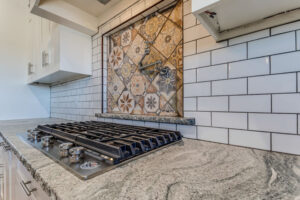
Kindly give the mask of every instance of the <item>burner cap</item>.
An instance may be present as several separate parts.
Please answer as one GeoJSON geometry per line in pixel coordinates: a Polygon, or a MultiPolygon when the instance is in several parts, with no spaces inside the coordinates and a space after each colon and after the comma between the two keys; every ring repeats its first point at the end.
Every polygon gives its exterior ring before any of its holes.
{"type": "Polygon", "coordinates": [[[61,157],[67,157],[69,153],[69,149],[74,145],[72,143],[66,142],[68,143],[63,143],[59,145],[59,153],[61,157]]]}
{"type": "Polygon", "coordinates": [[[53,143],[53,136],[45,136],[41,138],[42,142],[42,146],[47,147],[51,144],[53,143]]]}
{"type": "Polygon", "coordinates": [[[79,155],[83,153],[84,151],[84,147],[78,146],[79,147],[74,147],[69,150],[70,154],[73,155],[79,155]]]}
{"type": "Polygon", "coordinates": [[[63,143],[59,145],[59,149],[64,150],[69,150],[73,145],[73,143],[65,142],[67,143],[63,143]]]}
{"type": "Polygon", "coordinates": [[[100,164],[98,162],[94,161],[88,161],[86,162],[85,162],[82,164],[80,166],[81,169],[86,170],[94,169],[100,166],[100,164]]]}

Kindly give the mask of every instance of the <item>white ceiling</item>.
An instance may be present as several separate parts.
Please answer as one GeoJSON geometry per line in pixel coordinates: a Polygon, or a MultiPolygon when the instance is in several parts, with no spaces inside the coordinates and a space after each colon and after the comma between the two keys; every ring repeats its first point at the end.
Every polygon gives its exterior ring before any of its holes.
{"type": "Polygon", "coordinates": [[[64,1],[94,16],[98,17],[102,13],[114,5],[121,1],[122,0],[112,0],[108,3],[105,5],[101,3],[96,0],[62,0],[64,1]]]}

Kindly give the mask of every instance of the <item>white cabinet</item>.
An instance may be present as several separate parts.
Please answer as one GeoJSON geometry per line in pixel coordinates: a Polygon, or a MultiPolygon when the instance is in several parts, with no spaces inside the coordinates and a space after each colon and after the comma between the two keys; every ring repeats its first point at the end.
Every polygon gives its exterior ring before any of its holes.
{"type": "Polygon", "coordinates": [[[46,194],[42,189],[40,185],[35,181],[31,175],[23,165],[17,158],[10,150],[5,150],[2,144],[0,151],[0,182],[0,199],[3,200],[49,200],[52,198],[46,194]]]}
{"type": "Polygon", "coordinates": [[[39,83],[47,84],[51,85],[69,81],[86,77],[92,75],[92,56],[91,37],[88,35],[55,23],[43,18],[30,14],[28,22],[30,27],[29,34],[29,38],[30,54],[28,58],[28,84],[39,83]]]}

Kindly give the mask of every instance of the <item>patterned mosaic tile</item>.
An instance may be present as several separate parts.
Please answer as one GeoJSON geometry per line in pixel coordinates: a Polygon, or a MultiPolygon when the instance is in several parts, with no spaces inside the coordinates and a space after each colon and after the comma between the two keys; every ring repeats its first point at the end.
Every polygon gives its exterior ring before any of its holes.
{"type": "Polygon", "coordinates": [[[123,61],[123,55],[124,57],[123,50],[119,47],[117,46],[113,48],[109,56],[109,63],[112,68],[116,70],[117,69],[121,68],[122,65],[121,65],[123,61]]]}
{"type": "Polygon", "coordinates": [[[156,13],[146,18],[145,19],[143,24],[141,24],[139,31],[139,32],[146,40],[151,42],[154,41],[157,36],[158,35],[166,20],[166,18],[162,15],[158,13],[156,13]]]}
{"type": "MultiPolygon", "coordinates": [[[[161,61],[163,63],[165,62],[166,58],[161,54],[153,47],[151,47],[150,50],[150,54],[147,56],[145,58],[142,63],[143,65],[147,65],[153,63],[157,61],[161,61]]],[[[155,69],[156,66],[154,65],[152,66],[145,68],[147,69],[142,70],[142,72],[147,78],[151,83],[156,76],[160,72],[155,69]]]]}
{"type": "Polygon", "coordinates": [[[110,75],[108,79],[107,86],[108,84],[108,90],[112,97],[113,102],[114,101],[117,101],[118,99],[125,87],[123,83],[120,79],[113,71],[114,70],[110,70],[110,75]]]}
{"type": "Polygon", "coordinates": [[[158,111],[159,107],[159,96],[155,93],[149,93],[145,95],[145,100],[144,107],[147,112],[152,113],[156,113],[158,111]]]}
{"type": "Polygon", "coordinates": [[[182,73],[183,69],[182,58],[182,27],[182,11],[181,13],[182,5],[181,1],[178,5],[160,13],[156,13],[110,36],[109,45],[107,88],[107,111],[110,113],[122,113],[138,115],[161,116],[182,116],[182,90],[182,73]],[[161,59],[163,66],[163,71],[158,71],[156,67],[152,66],[142,70],[138,69],[138,65],[144,55],[146,46],[145,41],[155,41],[155,44],[150,44],[150,54],[146,55],[142,63],[144,66],[155,62],[161,59]]]}
{"type": "Polygon", "coordinates": [[[163,95],[166,100],[169,100],[176,92],[176,81],[177,83],[176,77],[177,73],[176,70],[170,70],[168,74],[164,75],[157,75],[157,76],[153,82],[153,85],[158,89],[156,90],[160,91],[160,94],[163,95]]]}
{"type": "Polygon", "coordinates": [[[122,67],[118,68],[115,70],[116,74],[120,77],[125,85],[129,84],[131,82],[131,78],[135,72],[137,68],[137,66],[132,62],[130,58],[126,55],[123,60],[122,67]]]}
{"type": "Polygon", "coordinates": [[[146,91],[147,81],[145,77],[141,74],[140,73],[136,73],[132,78],[131,80],[130,89],[133,95],[138,96],[144,95],[146,91]]]}
{"type": "Polygon", "coordinates": [[[172,22],[168,20],[165,24],[157,38],[154,45],[164,56],[168,58],[172,53],[182,39],[182,30],[172,22]]]}
{"type": "Polygon", "coordinates": [[[145,44],[145,40],[138,34],[135,38],[127,52],[128,57],[129,57],[137,66],[140,61],[142,57],[144,54],[144,50],[146,46],[145,44]]]}
{"type": "Polygon", "coordinates": [[[118,101],[119,111],[120,109],[121,113],[125,113],[129,114],[132,113],[133,110],[135,106],[135,102],[133,97],[131,93],[128,91],[124,91],[120,97],[118,101]]]}
{"type": "Polygon", "coordinates": [[[182,13],[182,2],[179,2],[173,10],[169,18],[170,20],[174,22],[181,27],[183,26],[183,23],[182,18],[183,20],[182,13]]]}
{"type": "Polygon", "coordinates": [[[183,48],[182,41],[176,48],[172,54],[169,58],[168,61],[179,70],[182,70],[183,68],[183,57],[182,59],[183,52],[183,48]]]}

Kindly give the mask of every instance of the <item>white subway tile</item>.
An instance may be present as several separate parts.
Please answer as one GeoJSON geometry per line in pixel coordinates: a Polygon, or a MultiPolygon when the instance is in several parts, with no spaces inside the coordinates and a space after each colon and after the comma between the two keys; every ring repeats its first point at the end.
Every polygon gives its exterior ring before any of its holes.
{"type": "Polygon", "coordinates": [[[205,37],[209,36],[210,35],[206,29],[200,24],[186,29],[184,31],[184,42],[188,42],[191,41],[205,37]]]}
{"type": "Polygon", "coordinates": [[[184,110],[187,111],[195,111],[197,108],[196,109],[197,105],[196,97],[192,98],[184,98],[184,110]]]}
{"type": "Polygon", "coordinates": [[[300,113],[300,94],[296,93],[298,94],[281,94],[273,95],[272,100],[272,107],[273,105],[272,111],[276,113],[300,113]]]}
{"type": "Polygon", "coordinates": [[[230,111],[239,112],[271,112],[271,96],[269,95],[249,95],[245,96],[231,96],[230,99],[230,111]]]}
{"type": "Polygon", "coordinates": [[[254,40],[265,37],[268,37],[269,35],[269,30],[267,29],[268,30],[264,30],[249,34],[234,38],[229,40],[229,45],[232,45],[241,43],[249,41],[254,40]]]}
{"type": "Polygon", "coordinates": [[[210,94],[210,87],[211,87],[209,82],[205,82],[203,83],[198,83],[184,84],[184,96],[186,97],[203,96],[209,96],[210,94]]]}
{"type": "Polygon", "coordinates": [[[297,42],[297,50],[300,50],[300,31],[298,31],[296,32],[297,42]]]}
{"type": "Polygon", "coordinates": [[[274,93],[281,93],[296,92],[296,74],[281,74],[277,75],[273,75],[256,77],[252,77],[248,79],[248,90],[249,94],[253,94],[274,93]]]}
{"type": "Polygon", "coordinates": [[[214,38],[211,36],[203,38],[202,38],[198,40],[197,41],[197,52],[200,53],[206,51],[208,51],[224,47],[228,46],[227,45],[227,41],[220,42],[216,42],[214,38]]]}
{"type": "Polygon", "coordinates": [[[191,27],[196,25],[196,21],[197,21],[195,16],[191,13],[185,16],[184,17],[184,24],[183,22],[184,29],[191,27]]]}
{"type": "Polygon", "coordinates": [[[263,114],[249,113],[249,129],[251,130],[264,131],[276,132],[289,133],[296,134],[297,132],[297,122],[296,115],[292,114],[263,114]]]}
{"type": "Polygon", "coordinates": [[[224,97],[198,97],[198,110],[201,111],[228,111],[228,97],[226,96],[224,97]]]}
{"type": "Polygon", "coordinates": [[[246,94],[247,92],[247,79],[234,79],[230,80],[216,81],[212,82],[212,95],[229,95],[242,94],[246,94]]]}
{"type": "Polygon", "coordinates": [[[247,57],[247,53],[246,44],[238,44],[240,45],[236,45],[219,49],[212,51],[212,64],[218,64],[223,63],[236,61],[244,59],[248,58],[247,57]]]}
{"type": "Polygon", "coordinates": [[[297,117],[298,115],[298,134],[300,134],[300,115],[298,113],[297,117]]]}
{"type": "Polygon", "coordinates": [[[196,126],[181,125],[177,125],[177,131],[180,131],[183,136],[184,137],[186,138],[197,139],[196,126]]]}
{"type": "Polygon", "coordinates": [[[196,53],[196,41],[190,41],[192,42],[184,43],[184,49],[183,53],[184,51],[184,56],[188,56],[196,53]]]}
{"type": "Polygon", "coordinates": [[[195,124],[197,125],[210,126],[211,124],[211,113],[209,112],[184,112],[184,117],[190,117],[195,118],[195,124]]]}
{"type": "Polygon", "coordinates": [[[221,128],[205,127],[197,127],[198,135],[198,139],[208,141],[214,142],[223,143],[227,144],[228,142],[228,129],[221,128]]]}
{"type": "Polygon", "coordinates": [[[206,53],[197,54],[197,55],[188,56],[184,57],[184,68],[185,70],[200,67],[209,66],[210,64],[210,52],[206,52],[206,53]]]}
{"type": "Polygon", "coordinates": [[[249,131],[241,130],[234,130],[230,129],[229,132],[229,144],[247,147],[261,149],[266,150],[270,150],[271,145],[270,142],[270,133],[262,132],[249,131]]]}
{"type": "Polygon", "coordinates": [[[160,123],[159,128],[161,129],[168,130],[172,130],[176,131],[177,127],[176,128],[176,124],[170,124],[164,123],[160,123]]]}
{"type": "Polygon", "coordinates": [[[196,74],[197,76],[196,71],[196,69],[191,69],[193,70],[185,70],[183,73],[184,77],[183,81],[184,79],[184,83],[189,83],[196,82],[196,74]]]}
{"type": "Polygon", "coordinates": [[[269,74],[269,59],[268,57],[264,57],[264,58],[253,59],[242,61],[231,63],[229,65],[229,78],[245,77],[254,76],[260,75],[269,74]]]}
{"type": "Polygon", "coordinates": [[[215,80],[222,79],[226,79],[227,77],[227,64],[222,64],[224,65],[219,65],[207,67],[199,68],[197,70],[197,80],[198,82],[205,81],[215,80]]]}
{"type": "Polygon", "coordinates": [[[295,33],[291,32],[292,33],[287,33],[274,36],[254,41],[248,43],[248,54],[249,58],[257,57],[287,52],[295,50],[295,33]]]}
{"type": "Polygon", "coordinates": [[[290,23],[275,27],[271,29],[271,33],[272,35],[286,32],[293,31],[299,29],[300,29],[300,21],[298,21],[296,22],[290,23]]]}
{"type": "Polygon", "coordinates": [[[186,15],[190,13],[191,13],[191,1],[185,1],[183,4],[183,14],[186,15]]]}
{"type": "Polygon", "coordinates": [[[300,143],[300,136],[298,135],[293,135],[277,134],[273,133],[272,136],[272,150],[274,151],[287,153],[300,155],[300,147],[299,149],[300,143]]]}
{"type": "Polygon", "coordinates": [[[145,127],[155,128],[159,128],[159,123],[153,122],[147,122],[146,120],[145,125],[145,127]]]}
{"type": "Polygon", "coordinates": [[[291,72],[300,71],[300,61],[299,56],[300,58],[300,52],[291,52],[293,53],[289,53],[277,55],[271,57],[271,72],[272,74],[277,73],[291,72]]]}
{"type": "Polygon", "coordinates": [[[133,120],[133,125],[136,126],[145,126],[145,122],[143,121],[137,121],[133,120]]]}
{"type": "Polygon", "coordinates": [[[217,127],[232,128],[243,129],[247,129],[247,113],[227,113],[217,112],[213,112],[212,115],[212,125],[217,127]]]}

